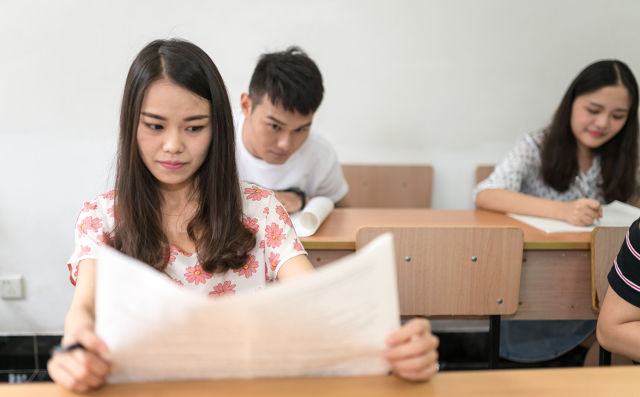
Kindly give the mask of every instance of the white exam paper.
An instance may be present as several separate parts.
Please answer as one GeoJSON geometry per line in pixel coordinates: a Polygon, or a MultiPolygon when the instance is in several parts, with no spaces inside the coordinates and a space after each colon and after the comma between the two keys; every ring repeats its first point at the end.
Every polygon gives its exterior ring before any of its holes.
{"type": "Polygon", "coordinates": [[[380,237],[356,253],[296,279],[274,285],[255,293],[246,293],[218,299],[208,298],[176,286],[163,274],[110,248],[101,249],[97,262],[95,303],[96,307],[96,332],[108,345],[110,352],[107,357],[113,366],[108,382],[130,382],[201,379],[315,376],[350,376],[384,374],[390,369],[381,356],[385,338],[400,326],[392,236],[388,234],[380,237]]]}
{"type": "Polygon", "coordinates": [[[306,237],[314,234],[322,223],[334,208],[334,204],[332,200],[326,197],[318,196],[311,199],[302,210],[291,215],[290,218],[299,237],[306,237]]]}
{"type": "Polygon", "coordinates": [[[546,218],[532,216],[513,214],[508,215],[522,222],[539,229],[547,233],[568,232],[589,232],[597,226],[630,226],[636,219],[640,218],[640,208],[618,201],[614,201],[602,206],[603,217],[598,220],[596,224],[588,226],[577,226],[562,221],[546,218]]]}

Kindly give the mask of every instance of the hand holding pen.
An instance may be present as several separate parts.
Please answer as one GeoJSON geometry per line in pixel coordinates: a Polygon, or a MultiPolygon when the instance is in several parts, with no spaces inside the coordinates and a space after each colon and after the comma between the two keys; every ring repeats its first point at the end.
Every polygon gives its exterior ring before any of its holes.
{"type": "Polygon", "coordinates": [[[567,204],[566,221],[572,224],[580,226],[588,226],[599,223],[599,220],[602,216],[602,209],[599,201],[590,197],[582,186],[579,178],[576,178],[576,185],[580,193],[583,197],[571,202],[565,203],[567,204]]]}
{"type": "Polygon", "coordinates": [[[106,344],[96,335],[92,329],[83,328],[76,331],[73,336],[75,343],[57,346],[52,351],[52,356],[47,365],[50,376],[59,384],[70,390],[83,393],[102,386],[110,370],[110,365],[102,356],[108,352],[106,344]]]}

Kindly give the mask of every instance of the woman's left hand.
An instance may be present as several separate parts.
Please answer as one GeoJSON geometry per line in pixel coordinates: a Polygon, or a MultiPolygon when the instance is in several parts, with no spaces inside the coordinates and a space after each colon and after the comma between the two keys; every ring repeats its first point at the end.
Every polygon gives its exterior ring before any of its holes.
{"type": "Polygon", "coordinates": [[[398,330],[388,336],[386,341],[388,348],[383,353],[384,358],[391,364],[392,370],[396,375],[407,380],[416,381],[424,381],[429,379],[437,373],[438,369],[437,361],[438,357],[437,349],[439,342],[438,338],[431,333],[430,324],[428,320],[420,318],[411,320],[398,330]]]}

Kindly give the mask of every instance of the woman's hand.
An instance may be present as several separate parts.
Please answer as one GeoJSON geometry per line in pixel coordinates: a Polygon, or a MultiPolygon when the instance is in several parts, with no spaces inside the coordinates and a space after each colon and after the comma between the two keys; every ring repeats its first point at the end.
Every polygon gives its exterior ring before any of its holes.
{"type": "Polygon", "coordinates": [[[390,335],[386,341],[388,349],[383,352],[384,358],[391,364],[392,370],[396,375],[407,380],[416,381],[424,381],[430,379],[438,370],[437,360],[438,356],[437,349],[439,342],[438,338],[431,333],[430,325],[428,321],[420,318],[411,320],[398,330],[390,335]]]}
{"type": "Polygon", "coordinates": [[[566,208],[564,212],[565,217],[564,220],[574,225],[581,226],[588,226],[593,224],[595,220],[602,216],[602,211],[600,203],[596,199],[581,198],[574,201],[565,203],[566,204],[566,208]]]}
{"type": "Polygon", "coordinates": [[[49,361],[47,367],[50,376],[56,383],[74,392],[84,393],[100,387],[104,384],[106,376],[110,373],[110,364],[102,358],[102,355],[108,352],[107,346],[94,332],[92,328],[88,327],[79,328],[70,335],[63,338],[63,346],[68,346],[79,342],[85,349],[79,348],[67,352],[55,353],[49,361]]]}

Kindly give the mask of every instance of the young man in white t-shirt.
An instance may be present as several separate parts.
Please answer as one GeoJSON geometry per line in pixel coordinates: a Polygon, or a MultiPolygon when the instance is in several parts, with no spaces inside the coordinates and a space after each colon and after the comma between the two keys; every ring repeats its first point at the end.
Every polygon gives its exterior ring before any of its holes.
{"type": "Polygon", "coordinates": [[[276,196],[290,213],[301,210],[308,200],[316,196],[326,196],[336,203],[344,197],[348,188],[335,152],[328,142],[318,135],[309,133],[313,117],[322,100],[324,90],[321,74],[315,63],[299,47],[290,47],[286,51],[262,54],[252,76],[248,92],[241,95],[241,113],[235,114],[236,144],[236,158],[240,179],[277,191],[276,196]]]}

